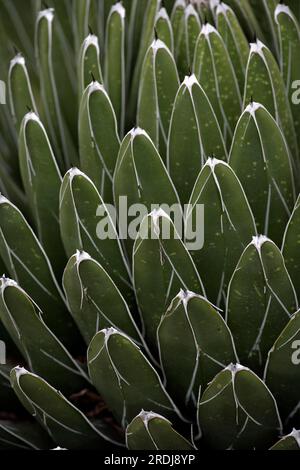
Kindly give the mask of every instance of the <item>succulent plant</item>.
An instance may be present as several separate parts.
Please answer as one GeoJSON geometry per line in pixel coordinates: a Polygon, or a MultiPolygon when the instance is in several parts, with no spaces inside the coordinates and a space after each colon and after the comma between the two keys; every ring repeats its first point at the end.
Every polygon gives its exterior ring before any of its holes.
{"type": "Polygon", "coordinates": [[[3,274],[0,280],[0,449],[47,449],[146,450],[300,450],[300,249],[300,12],[298,2],[247,0],[164,0],[49,0],[46,9],[40,0],[1,0],[0,5],[0,75],[2,92],[6,89],[7,104],[0,104],[0,268],[3,274]],[[190,245],[189,230],[203,234],[202,246],[190,245]],[[198,207],[205,211],[198,220],[198,207]],[[179,208],[180,225],[174,208],[179,208]]]}

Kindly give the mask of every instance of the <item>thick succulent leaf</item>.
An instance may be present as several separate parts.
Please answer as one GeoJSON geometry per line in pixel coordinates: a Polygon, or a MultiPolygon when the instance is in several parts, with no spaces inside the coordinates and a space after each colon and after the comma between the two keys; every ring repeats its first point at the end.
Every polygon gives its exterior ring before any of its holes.
{"type": "Polygon", "coordinates": [[[22,121],[19,139],[19,156],[20,168],[23,184],[31,209],[32,214],[34,218],[38,236],[40,241],[51,261],[55,273],[60,277],[65,261],[64,251],[60,235],[58,219],[59,205],[59,194],[62,178],[57,164],[45,129],[41,121],[35,113],[27,113],[22,121]]]}
{"type": "MultiPolygon", "coordinates": [[[[139,224],[146,214],[140,214],[140,208],[136,212],[134,204],[143,204],[148,213],[157,207],[164,203],[170,207],[174,204],[179,205],[178,196],[170,177],[153,143],[146,132],[139,128],[130,131],[125,137],[121,145],[114,176],[114,200],[119,213],[124,212],[123,199],[125,195],[127,207],[131,208],[128,219],[128,224],[129,230],[132,221],[135,225],[137,222],[131,219],[136,219],[139,213],[139,224]],[[131,217],[132,210],[134,212],[131,217]]],[[[126,239],[126,245],[130,254],[133,246],[133,240],[126,238],[128,234],[124,232],[125,228],[121,223],[119,228],[122,238],[126,239]]],[[[134,228],[138,229],[138,225],[134,228]]]]}
{"type": "MultiPolygon", "coordinates": [[[[20,404],[10,384],[10,372],[12,367],[8,364],[4,364],[0,363],[0,397],[1,409],[5,408],[5,412],[15,412],[20,410],[20,404]]],[[[5,342],[6,348],[6,353],[12,354],[13,348],[7,344],[6,338],[4,339],[2,331],[3,325],[1,325],[1,330],[0,332],[1,336],[1,340],[5,342]]]]}
{"type": "Polygon", "coordinates": [[[1,195],[0,200],[0,254],[6,266],[8,272],[42,309],[44,321],[47,325],[68,348],[74,346],[78,340],[78,334],[71,317],[66,307],[65,301],[54,275],[49,261],[43,249],[31,228],[19,210],[5,198],[1,195]]]}
{"type": "Polygon", "coordinates": [[[132,74],[134,73],[134,69],[139,51],[139,45],[141,40],[141,36],[143,29],[144,14],[148,4],[148,0],[127,0],[123,3],[125,6],[126,11],[127,27],[126,50],[126,74],[127,88],[129,92],[131,82],[132,74]],[[131,7],[129,12],[128,4],[131,7]]]}
{"type": "Polygon", "coordinates": [[[298,147],[300,147],[300,118],[299,95],[298,88],[299,90],[300,70],[300,27],[298,21],[290,9],[285,5],[278,5],[275,11],[275,19],[279,29],[280,49],[280,59],[281,71],[286,87],[286,89],[293,116],[294,124],[298,141],[298,147]]]}
{"type": "Polygon", "coordinates": [[[235,13],[226,3],[220,3],[217,8],[216,13],[217,28],[222,37],[227,48],[234,68],[239,85],[241,93],[243,93],[245,81],[245,76],[249,53],[249,44],[244,32],[240,25],[235,13]]]}
{"type": "Polygon", "coordinates": [[[137,124],[146,131],[156,147],[160,152],[161,156],[165,158],[169,128],[173,106],[179,85],[179,81],[176,64],[170,51],[160,39],[156,39],[151,45],[147,52],[141,73],[137,114],[137,124]]]}
{"type": "Polygon", "coordinates": [[[193,64],[196,43],[201,29],[201,24],[198,13],[192,4],[190,4],[185,8],[181,26],[182,30],[179,47],[177,62],[179,74],[182,80],[186,74],[187,75],[192,68],[193,64]]]}
{"type": "Polygon", "coordinates": [[[40,12],[37,18],[36,27],[36,41],[35,45],[38,62],[38,67],[40,78],[40,87],[43,109],[51,142],[54,147],[56,156],[61,169],[63,169],[77,162],[77,156],[75,146],[72,138],[70,124],[75,125],[74,106],[76,104],[75,93],[73,87],[74,75],[73,70],[69,71],[65,64],[65,55],[70,52],[65,50],[59,51],[60,44],[54,29],[57,24],[53,8],[49,8],[40,12]],[[58,86],[59,82],[70,79],[69,86],[61,87],[58,86]],[[56,62],[59,56],[61,58],[58,68],[56,62]]]}
{"type": "Polygon", "coordinates": [[[199,403],[198,416],[204,441],[206,445],[215,449],[224,450],[228,449],[235,450],[243,450],[247,449],[257,450],[264,449],[273,443],[281,429],[281,422],[274,397],[261,379],[248,369],[238,364],[229,366],[217,375],[204,392],[199,403]]]}
{"type": "MultiPolygon", "coordinates": [[[[93,31],[97,32],[97,23],[100,18],[97,18],[97,2],[89,0],[78,0],[75,2],[73,2],[73,13],[75,30],[75,34],[74,34],[76,50],[79,51],[80,47],[84,40],[87,36],[89,32],[89,28],[93,29],[93,31]]],[[[102,0],[101,4],[105,2],[102,0]]]]}
{"type": "Polygon", "coordinates": [[[102,73],[100,59],[100,50],[99,41],[97,36],[93,34],[89,34],[84,40],[81,46],[79,55],[78,68],[78,91],[79,101],[81,100],[83,93],[86,88],[91,82],[93,79],[100,83],[103,83],[102,73]]]}
{"type": "Polygon", "coordinates": [[[291,108],[286,94],[285,87],[278,65],[270,50],[258,39],[256,43],[251,44],[246,73],[246,80],[244,98],[244,108],[253,100],[265,106],[272,115],[283,132],[295,161],[297,161],[298,152],[298,148],[295,130],[293,122],[291,108]]]}
{"type": "Polygon", "coordinates": [[[149,0],[146,4],[146,10],[143,14],[143,23],[136,61],[134,69],[130,91],[129,111],[129,121],[131,126],[133,123],[137,104],[138,92],[138,88],[140,77],[142,67],[146,53],[154,38],[154,29],[156,16],[159,10],[160,4],[160,0],[149,0]]]}
{"type": "Polygon", "coordinates": [[[193,68],[196,76],[207,95],[214,109],[226,142],[230,144],[233,134],[235,126],[240,115],[242,103],[238,82],[235,73],[228,51],[222,37],[216,29],[208,23],[203,26],[196,45],[193,68]]]}
{"type": "Polygon", "coordinates": [[[237,125],[231,149],[229,162],[242,184],[255,218],[258,232],[268,236],[277,243],[281,244],[284,231],[294,205],[295,193],[292,166],[287,145],[280,129],[271,115],[264,106],[257,103],[251,103],[245,109],[237,125]]]}
{"type": "Polygon", "coordinates": [[[194,187],[186,216],[186,227],[194,227],[197,222],[197,212],[200,204],[204,205],[204,211],[205,225],[200,226],[198,221],[197,231],[203,229],[204,237],[204,244],[201,250],[192,250],[191,254],[198,269],[201,274],[208,298],[212,302],[219,306],[231,276],[242,252],[256,232],[255,224],[251,210],[240,182],[228,164],[219,160],[209,158],[200,173],[194,187]]]}
{"type": "Polygon", "coordinates": [[[111,327],[101,331],[95,335],[88,349],[88,364],[90,376],[94,385],[120,424],[124,427],[143,409],[151,408],[154,412],[163,413],[165,417],[175,422],[179,419],[178,411],[163,386],[158,374],[134,342],[126,336],[111,327]]]}
{"type": "Polygon", "coordinates": [[[198,392],[206,388],[207,384],[223,369],[229,364],[237,360],[234,347],[232,336],[224,320],[213,306],[205,298],[191,292],[181,290],[179,294],[175,297],[165,314],[163,315],[157,331],[157,337],[159,349],[161,366],[165,377],[167,390],[176,401],[180,407],[190,407],[194,408],[197,404],[198,392]]]}
{"type": "Polygon", "coordinates": [[[147,341],[153,349],[157,349],[157,341],[156,332],[162,316],[168,307],[171,301],[180,289],[190,290],[205,295],[201,279],[189,253],[180,238],[169,216],[162,210],[156,210],[145,217],[141,225],[140,230],[134,245],[133,254],[133,268],[134,286],[138,305],[141,313],[147,341]],[[163,234],[170,234],[168,237],[163,234]]]}
{"type": "Polygon", "coordinates": [[[184,437],[174,430],[170,421],[157,413],[142,411],[139,415],[135,417],[127,427],[126,432],[126,442],[128,450],[182,450],[187,451],[195,450],[191,443],[187,441],[184,437]]]}
{"type": "Polygon", "coordinates": [[[266,40],[274,54],[279,58],[279,42],[278,31],[275,19],[275,11],[278,4],[280,0],[250,0],[249,2],[258,20],[263,34],[266,40]]]}
{"type": "Polygon", "coordinates": [[[53,442],[49,435],[35,422],[28,421],[19,421],[19,422],[4,420],[0,420],[0,450],[47,450],[53,447],[53,442]]]}
{"type": "Polygon", "coordinates": [[[124,134],[125,106],[125,10],[121,2],[114,4],[111,9],[107,20],[106,29],[105,62],[105,84],[115,112],[119,128],[119,131],[121,138],[124,134]]]}
{"type": "Polygon", "coordinates": [[[175,0],[171,15],[171,23],[173,32],[174,42],[174,56],[177,62],[180,49],[180,46],[184,32],[183,27],[184,17],[186,5],[185,0],[175,0]]]}
{"type": "Polygon", "coordinates": [[[284,3],[291,9],[296,16],[299,22],[300,20],[300,5],[298,1],[299,0],[286,0],[284,3]]]}
{"type": "Polygon", "coordinates": [[[166,8],[162,7],[158,12],[155,21],[155,30],[157,38],[158,39],[162,41],[168,48],[173,54],[174,52],[174,41],[172,25],[170,19],[170,18],[166,10],[166,8]]]}
{"type": "Polygon", "coordinates": [[[89,344],[95,334],[102,329],[110,327],[115,327],[126,334],[137,342],[141,342],[141,336],[135,324],[127,304],[115,283],[108,274],[98,262],[90,257],[86,252],[81,252],[77,251],[70,259],[64,272],[63,281],[64,289],[71,313],[79,329],[87,344],[89,344]]]}
{"type": "Polygon", "coordinates": [[[286,420],[299,418],[300,414],[299,412],[300,394],[299,388],[300,372],[300,311],[297,311],[292,317],[286,326],[276,340],[272,348],[269,352],[265,370],[265,381],[268,386],[274,395],[276,399],[283,419],[286,420]]]}
{"type": "Polygon", "coordinates": [[[188,203],[190,196],[198,174],[209,156],[215,155],[219,160],[227,160],[227,152],[222,133],[215,114],[210,102],[205,92],[196,79],[194,74],[184,80],[177,93],[172,113],[168,143],[167,164],[168,170],[180,197],[182,204],[188,203]]]}
{"type": "Polygon", "coordinates": [[[50,385],[44,380],[36,375],[25,370],[24,368],[16,367],[11,371],[11,382],[16,394],[23,405],[27,410],[50,435],[56,444],[61,447],[71,450],[85,449],[106,450],[111,448],[113,444],[120,444],[121,440],[113,427],[109,427],[103,422],[90,422],[82,412],[78,409],[59,392],[50,385]]]}
{"type": "Polygon", "coordinates": [[[12,280],[5,278],[0,278],[0,316],[1,320],[19,348],[27,363],[32,371],[45,377],[53,386],[62,388],[65,393],[71,393],[77,391],[86,386],[88,378],[66,349],[44,323],[42,313],[38,307],[26,293],[12,280]]]}
{"type": "MultiPolygon", "coordinates": [[[[257,35],[261,40],[264,40],[264,36],[261,29],[260,23],[260,19],[256,17],[254,9],[250,6],[249,0],[226,0],[226,4],[232,8],[235,12],[241,25],[247,36],[247,37],[252,38],[257,35]]],[[[216,9],[219,3],[213,0],[216,9]]]]}
{"type": "Polygon", "coordinates": [[[294,429],[290,434],[285,436],[281,439],[274,445],[269,449],[271,450],[300,450],[300,431],[295,429],[294,429]]]}
{"type": "Polygon", "coordinates": [[[106,203],[112,203],[112,180],[120,144],[118,135],[117,122],[113,107],[109,97],[103,86],[96,82],[92,82],[86,89],[82,97],[79,113],[79,144],[80,162],[82,170],[91,178],[106,203]]]}
{"type": "Polygon", "coordinates": [[[37,113],[37,110],[28,71],[26,66],[25,59],[20,53],[10,62],[10,66],[8,76],[9,96],[11,113],[18,132],[23,118],[29,109],[37,113]]]}
{"type": "Polygon", "coordinates": [[[300,196],[299,196],[289,221],[288,221],[283,239],[282,252],[287,269],[290,275],[294,285],[298,298],[300,300],[300,287],[299,283],[300,261],[299,245],[300,241],[300,196]]]}
{"type": "Polygon", "coordinates": [[[70,257],[78,250],[83,250],[89,253],[94,259],[98,261],[112,278],[127,299],[132,299],[132,288],[131,290],[128,270],[115,227],[115,222],[111,217],[106,206],[92,181],[83,173],[79,170],[75,168],[66,173],[62,184],[60,196],[60,223],[62,238],[68,258],[70,257]]]}
{"type": "Polygon", "coordinates": [[[294,289],[284,263],[282,255],[276,245],[264,236],[254,237],[243,253],[230,282],[227,301],[227,323],[233,335],[239,359],[254,370],[260,372],[265,363],[268,352],[279,334],[297,308],[297,301],[294,289]]]}

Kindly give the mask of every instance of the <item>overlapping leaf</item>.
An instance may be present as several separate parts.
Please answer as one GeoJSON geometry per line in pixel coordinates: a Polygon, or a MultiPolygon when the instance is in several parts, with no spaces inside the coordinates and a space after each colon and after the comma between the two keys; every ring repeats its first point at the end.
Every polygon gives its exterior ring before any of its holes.
{"type": "Polygon", "coordinates": [[[122,442],[116,431],[112,427],[108,427],[104,422],[90,422],[82,412],[77,408],[60,393],[51,386],[44,380],[36,375],[29,372],[22,368],[16,367],[11,371],[11,379],[12,385],[19,399],[27,410],[50,435],[56,444],[63,448],[71,450],[86,449],[106,450],[122,442]]]}
{"type": "Polygon", "coordinates": [[[150,409],[161,414],[177,423],[179,416],[174,404],[164,388],[158,374],[134,342],[111,327],[101,331],[93,338],[88,350],[88,363],[90,376],[93,383],[110,408],[117,420],[124,427],[143,409],[150,409]]]}
{"type": "Polygon", "coordinates": [[[218,305],[222,304],[224,292],[240,256],[242,252],[256,232],[255,224],[251,210],[240,182],[228,164],[219,160],[209,158],[201,171],[193,189],[186,217],[186,225],[188,230],[194,230],[199,237],[202,231],[203,243],[201,249],[192,249],[191,253],[195,263],[201,275],[209,300],[218,305]],[[204,222],[200,220],[198,214],[202,204],[204,209],[204,222]]]}
{"type": "Polygon", "coordinates": [[[170,51],[162,41],[158,39],[153,42],[147,52],[142,69],[141,74],[137,115],[137,122],[140,127],[146,131],[163,158],[165,157],[170,123],[173,106],[179,85],[179,81],[176,64],[170,51]]]}
{"type": "Polygon", "coordinates": [[[297,308],[297,300],[294,289],[284,263],[282,255],[276,245],[264,236],[254,238],[244,251],[230,281],[227,302],[227,323],[233,335],[239,359],[254,370],[261,372],[266,360],[268,352],[279,334],[297,308]]]}
{"type": "Polygon", "coordinates": [[[226,324],[221,316],[212,305],[205,298],[191,292],[182,290],[174,299],[162,318],[157,331],[157,338],[159,349],[161,365],[165,376],[167,389],[181,407],[189,407],[193,410],[197,403],[199,389],[204,390],[209,382],[213,379],[216,374],[229,364],[237,360],[232,337],[226,324]]]}
{"type": "Polygon", "coordinates": [[[294,205],[295,192],[292,166],[287,145],[280,129],[273,118],[263,105],[256,103],[251,103],[246,108],[237,124],[230,154],[229,162],[242,184],[254,215],[258,231],[268,236],[277,243],[281,244],[284,231],[294,205]]]}
{"type": "Polygon", "coordinates": [[[186,77],[179,89],[174,103],[170,126],[168,143],[167,164],[168,170],[180,197],[182,204],[187,204],[199,172],[209,156],[215,155],[219,160],[227,160],[227,151],[220,128],[213,109],[205,92],[196,79],[195,75],[191,75],[190,77],[186,77]]]}
{"type": "Polygon", "coordinates": [[[220,450],[243,450],[247,449],[256,450],[263,449],[271,445],[281,429],[281,422],[274,397],[261,379],[248,369],[238,364],[232,364],[217,375],[204,392],[199,403],[199,420],[205,443],[210,447],[220,450]]]}
{"type": "Polygon", "coordinates": [[[127,426],[126,433],[126,443],[129,450],[181,450],[188,451],[194,449],[191,443],[189,442],[181,435],[174,430],[170,422],[162,416],[156,413],[143,411],[127,426]]]}
{"type": "Polygon", "coordinates": [[[153,349],[157,349],[157,342],[156,331],[162,317],[174,297],[180,289],[191,290],[200,294],[205,294],[202,282],[189,253],[183,243],[170,218],[161,208],[149,214],[143,221],[133,249],[133,272],[135,293],[142,317],[147,340],[153,349]]]}
{"type": "Polygon", "coordinates": [[[103,86],[96,82],[91,82],[85,90],[81,101],[79,113],[79,144],[80,162],[82,170],[92,179],[104,200],[108,203],[112,203],[112,180],[120,144],[116,118],[111,101],[103,86]]]}

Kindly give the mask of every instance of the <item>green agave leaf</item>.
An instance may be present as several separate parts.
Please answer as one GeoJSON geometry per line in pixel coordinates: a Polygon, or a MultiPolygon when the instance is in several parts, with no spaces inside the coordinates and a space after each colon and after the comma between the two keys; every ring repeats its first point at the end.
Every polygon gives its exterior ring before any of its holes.
{"type": "Polygon", "coordinates": [[[282,416],[287,422],[296,417],[299,419],[299,406],[300,396],[298,384],[300,379],[300,311],[297,311],[292,317],[281,333],[279,335],[269,353],[266,365],[264,378],[266,383],[276,398],[282,416]]]}
{"type": "Polygon", "coordinates": [[[193,5],[191,3],[185,8],[181,26],[182,32],[179,47],[177,62],[179,74],[182,79],[187,75],[192,68],[193,64],[195,48],[198,37],[201,29],[201,25],[199,16],[193,5]]]}
{"type": "Polygon", "coordinates": [[[281,439],[273,446],[272,446],[270,450],[300,450],[300,431],[295,429],[289,434],[289,435],[285,436],[281,439]]]}
{"type": "Polygon", "coordinates": [[[124,134],[125,114],[125,16],[126,12],[121,2],[114,4],[111,9],[108,17],[106,26],[105,57],[105,80],[106,88],[113,105],[119,126],[119,131],[121,138],[124,134]]]}
{"type": "Polygon", "coordinates": [[[298,1],[299,0],[286,0],[284,3],[293,11],[296,16],[299,22],[300,18],[300,5],[298,1]]]}
{"type": "Polygon", "coordinates": [[[74,361],[69,353],[45,324],[43,320],[43,315],[39,308],[27,294],[12,280],[5,278],[0,278],[0,318],[10,335],[13,339],[33,372],[41,375],[51,382],[54,386],[62,388],[65,393],[71,393],[79,390],[85,387],[88,379],[78,364],[74,361]]]}
{"type": "MultiPolygon", "coordinates": [[[[5,408],[6,412],[15,412],[20,410],[20,404],[10,384],[10,371],[12,367],[7,364],[0,364],[0,403],[5,404],[5,408]]],[[[6,347],[6,353],[12,354],[12,349],[10,344],[7,344],[6,338],[3,338],[3,334],[2,331],[3,325],[1,325],[0,335],[2,341],[4,340],[6,347]]],[[[1,449],[1,443],[0,446],[1,449]]]]}
{"type": "Polygon", "coordinates": [[[54,9],[50,8],[39,12],[36,24],[36,40],[35,44],[38,67],[40,78],[40,88],[44,114],[48,132],[55,151],[56,156],[61,169],[77,162],[76,150],[70,129],[76,130],[76,108],[74,109],[77,100],[75,96],[76,80],[74,84],[75,73],[66,66],[66,58],[70,52],[68,49],[63,48],[59,50],[62,46],[59,41],[56,29],[57,22],[54,13],[54,9]],[[59,82],[69,80],[69,86],[59,87],[59,82]]]}
{"type": "Polygon", "coordinates": [[[246,81],[244,97],[244,108],[253,100],[265,106],[272,115],[281,129],[286,139],[295,162],[297,162],[298,148],[295,130],[293,122],[291,110],[286,93],[284,83],[277,62],[269,49],[259,40],[255,43],[251,44],[246,73],[246,81]]]}
{"type": "Polygon", "coordinates": [[[281,244],[283,234],[295,202],[295,192],[292,167],[286,142],[276,122],[264,106],[257,103],[252,103],[246,107],[237,125],[230,154],[229,162],[242,184],[256,220],[258,231],[267,235],[277,243],[281,244]]]}
{"type": "Polygon", "coordinates": [[[19,421],[19,422],[4,420],[0,420],[0,450],[47,450],[53,447],[53,442],[48,434],[36,423],[28,421],[28,422],[19,421]]]}
{"type": "Polygon", "coordinates": [[[126,432],[126,442],[128,450],[194,450],[194,446],[181,435],[174,430],[170,421],[157,413],[142,411],[139,415],[135,417],[127,427],[126,432]]]}
{"type": "Polygon", "coordinates": [[[163,6],[158,12],[156,16],[155,23],[155,30],[157,38],[163,42],[174,55],[174,41],[172,25],[167,10],[163,6]]]}
{"type": "Polygon", "coordinates": [[[161,366],[166,380],[166,386],[170,394],[177,400],[179,406],[194,408],[197,404],[198,391],[205,389],[207,385],[215,376],[219,372],[232,362],[237,360],[231,333],[223,319],[214,307],[203,297],[189,291],[181,291],[174,299],[166,312],[162,317],[157,332],[157,337],[159,349],[161,366]]]}
{"type": "Polygon", "coordinates": [[[148,0],[126,0],[124,4],[125,5],[127,25],[126,50],[126,83],[128,93],[130,90],[132,76],[134,72],[134,69],[139,51],[139,47],[143,28],[144,15],[148,5],[148,0]],[[128,7],[129,4],[130,10],[128,7]]]}
{"type": "Polygon", "coordinates": [[[196,79],[195,74],[185,78],[177,93],[172,114],[168,141],[167,164],[168,170],[177,190],[183,205],[188,202],[198,174],[208,157],[214,155],[223,160],[227,160],[228,156],[224,140],[215,113],[205,92],[196,79]]]}
{"type": "Polygon", "coordinates": [[[235,13],[226,3],[220,3],[217,8],[216,13],[217,28],[224,41],[230,56],[240,88],[241,93],[243,93],[245,81],[245,76],[249,53],[249,44],[244,32],[240,25],[235,13]]]}
{"type": "MultiPolygon", "coordinates": [[[[226,5],[230,6],[237,16],[240,24],[248,37],[252,38],[257,35],[262,40],[264,40],[264,36],[261,29],[260,23],[260,19],[256,17],[254,9],[250,6],[249,0],[226,0],[226,5]]],[[[218,5],[218,2],[214,2],[216,9],[218,5]]]]}
{"type": "Polygon", "coordinates": [[[174,42],[174,56],[177,62],[180,49],[180,46],[184,32],[183,27],[184,18],[186,5],[185,0],[176,0],[173,7],[171,15],[171,23],[173,32],[174,42]]]}
{"type": "Polygon", "coordinates": [[[240,360],[256,371],[260,371],[264,364],[269,350],[279,334],[297,308],[297,301],[294,289],[284,263],[282,255],[276,245],[270,240],[263,236],[253,238],[252,242],[246,247],[234,272],[228,289],[227,308],[227,323],[232,333],[240,360]]]}
{"type": "Polygon", "coordinates": [[[28,206],[28,202],[22,188],[20,188],[20,183],[14,179],[14,175],[12,175],[9,169],[8,169],[3,161],[1,161],[1,154],[0,156],[0,193],[6,197],[12,202],[19,207],[22,212],[26,217],[30,218],[31,214],[30,215],[30,210],[28,206]]]}
{"type": "MultiPolygon", "coordinates": [[[[130,131],[125,137],[122,142],[115,170],[114,179],[114,200],[119,214],[125,209],[122,206],[124,197],[126,197],[126,204],[130,209],[128,215],[128,228],[134,232],[134,229],[138,229],[139,225],[146,213],[141,213],[139,208],[134,204],[143,204],[148,212],[164,203],[171,208],[174,204],[179,205],[179,201],[178,196],[171,179],[153,143],[147,133],[139,127],[130,131]],[[137,222],[135,219],[138,214],[140,214],[137,222]]],[[[133,244],[133,240],[128,238],[126,233],[124,233],[124,224],[120,224],[120,231],[121,237],[126,239],[126,247],[131,255],[133,244]]]]}
{"type": "Polygon", "coordinates": [[[108,427],[104,422],[90,422],[82,412],[78,409],[59,392],[40,377],[25,370],[24,368],[16,367],[11,371],[11,381],[15,392],[23,405],[28,411],[51,436],[55,443],[61,447],[71,450],[83,449],[108,450],[114,445],[121,445],[121,440],[112,426],[108,427]]]}
{"type": "Polygon", "coordinates": [[[179,81],[176,64],[170,51],[164,43],[158,38],[151,45],[147,52],[141,73],[137,114],[137,124],[146,131],[156,147],[160,152],[161,156],[165,158],[170,123],[173,106],[179,85],[179,81]]]}
{"type": "Polygon", "coordinates": [[[17,131],[19,131],[23,117],[28,111],[29,108],[37,113],[37,109],[29,75],[26,65],[25,59],[22,54],[18,54],[11,60],[8,75],[8,89],[11,113],[16,126],[17,131]]]}
{"type": "Polygon", "coordinates": [[[210,2],[204,2],[196,0],[191,0],[190,3],[194,5],[198,12],[201,21],[204,25],[207,22],[213,24],[214,22],[213,7],[213,3],[209,1],[210,2]]]}
{"type": "Polygon", "coordinates": [[[154,29],[156,16],[159,10],[160,6],[160,0],[149,0],[146,4],[146,9],[143,13],[143,23],[137,57],[136,59],[130,92],[129,111],[128,109],[129,117],[129,123],[131,126],[134,121],[137,103],[139,82],[140,82],[140,76],[142,67],[146,53],[154,38],[154,29]]]}
{"type": "Polygon", "coordinates": [[[104,328],[114,327],[122,331],[135,341],[141,343],[143,341],[133,319],[128,306],[118,288],[110,277],[100,264],[86,253],[77,251],[70,259],[66,267],[63,278],[63,284],[67,300],[74,319],[79,329],[87,344],[89,344],[95,334],[104,328]]]}
{"type": "Polygon", "coordinates": [[[84,91],[91,82],[92,78],[93,79],[102,84],[103,80],[100,59],[100,50],[99,41],[97,36],[93,34],[89,34],[84,40],[81,46],[79,55],[78,68],[78,80],[79,82],[78,89],[79,103],[81,99],[84,91]]]}
{"type": "Polygon", "coordinates": [[[59,194],[62,178],[57,164],[45,129],[42,123],[36,114],[31,112],[25,115],[21,125],[19,140],[19,158],[20,168],[23,184],[31,209],[35,222],[39,239],[50,259],[55,273],[60,277],[65,262],[65,258],[60,233],[58,220],[59,204],[59,194]]]}
{"type": "Polygon", "coordinates": [[[186,214],[186,227],[196,227],[197,232],[203,230],[204,244],[201,250],[192,250],[191,255],[202,277],[207,294],[209,300],[219,306],[222,302],[222,297],[241,254],[251,238],[256,232],[255,224],[251,210],[240,182],[228,164],[219,160],[209,158],[200,173],[194,187],[186,214]],[[205,225],[197,223],[197,216],[201,203],[204,208],[205,225]]]}
{"type": "Polygon", "coordinates": [[[205,294],[201,279],[189,253],[180,238],[168,214],[161,209],[154,211],[144,218],[141,224],[139,233],[134,244],[133,255],[133,273],[135,293],[145,329],[147,343],[155,350],[157,349],[157,339],[156,332],[162,316],[165,312],[171,301],[181,288],[187,290],[192,290],[200,294],[205,294]],[[170,236],[163,236],[169,232],[170,236]]]}
{"type": "Polygon", "coordinates": [[[300,145],[300,121],[299,98],[299,94],[296,89],[299,88],[300,66],[300,27],[298,21],[290,9],[285,5],[278,5],[275,11],[275,20],[279,29],[280,51],[281,52],[280,57],[281,73],[285,83],[293,118],[296,134],[298,141],[298,148],[300,145]]]}
{"type": "MultiPolygon", "coordinates": [[[[101,17],[98,17],[98,6],[98,2],[93,1],[89,0],[76,0],[76,2],[73,2],[73,9],[75,32],[74,36],[75,40],[76,51],[79,51],[82,44],[84,40],[88,35],[90,28],[96,33],[98,30],[98,24],[101,17]]],[[[103,0],[99,2],[99,3],[103,3],[103,0]]],[[[104,1],[107,3],[107,0],[104,1]]]]}
{"type": "Polygon", "coordinates": [[[275,19],[275,11],[278,4],[280,0],[250,0],[249,2],[255,15],[259,22],[264,36],[267,42],[270,46],[274,54],[279,58],[279,42],[278,31],[275,19]]]}
{"type": "Polygon", "coordinates": [[[204,392],[199,403],[198,416],[205,444],[215,449],[224,450],[228,449],[239,450],[257,450],[264,449],[273,443],[281,429],[281,422],[274,397],[261,379],[248,369],[238,364],[236,365],[231,364],[216,376],[204,392]]]}
{"type": "Polygon", "coordinates": [[[81,168],[93,181],[105,202],[112,203],[112,180],[120,144],[118,135],[117,122],[113,107],[109,97],[103,86],[97,82],[92,82],[86,89],[82,97],[79,113],[79,148],[81,168]]]}
{"type": "Polygon", "coordinates": [[[168,419],[178,422],[179,417],[178,412],[163,386],[161,380],[153,367],[134,342],[126,336],[112,328],[101,331],[95,335],[88,349],[88,364],[90,376],[94,385],[103,398],[118,421],[124,427],[142,410],[150,407],[155,412],[163,412],[168,419]]]}
{"type": "Polygon", "coordinates": [[[282,248],[282,252],[286,266],[295,287],[296,292],[299,299],[300,299],[299,272],[300,266],[299,251],[298,247],[300,242],[300,195],[297,200],[296,204],[286,228],[283,239],[282,248]]]}
{"type": "Polygon", "coordinates": [[[106,206],[92,181],[86,175],[75,167],[67,172],[63,180],[60,195],[60,221],[61,233],[67,256],[71,257],[78,249],[86,251],[96,260],[101,264],[119,288],[127,300],[132,300],[133,295],[130,283],[130,276],[117,234],[115,226],[115,222],[111,217],[106,206]]]}
{"type": "Polygon", "coordinates": [[[49,260],[33,231],[19,210],[2,195],[0,198],[0,255],[6,266],[8,272],[42,309],[44,321],[53,332],[67,347],[71,349],[78,344],[79,335],[66,306],[62,293],[53,273],[49,260]]]}
{"type": "Polygon", "coordinates": [[[232,138],[235,126],[240,115],[242,103],[238,82],[235,73],[227,48],[219,32],[211,25],[207,23],[203,26],[196,45],[193,70],[197,78],[203,87],[214,109],[226,142],[229,144],[232,138]]]}

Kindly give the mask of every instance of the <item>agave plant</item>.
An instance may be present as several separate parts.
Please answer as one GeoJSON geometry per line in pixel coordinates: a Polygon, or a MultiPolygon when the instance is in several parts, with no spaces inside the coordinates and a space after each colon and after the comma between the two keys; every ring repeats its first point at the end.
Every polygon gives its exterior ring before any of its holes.
{"type": "Polygon", "coordinates": [[[6,104],[0,104],[0,267],[4,276],[0,279],[0,449],[41,449],[152,450],[240,449],[245,450],[300,450],[300,287],[300,199],[300,13],[297,1],[228,0],[224,3],[212,0],[122,0],[48,0],[47,7],[38,0],[2,0],[0,4],[0,72],[2,96],[6,88],[6,104]],[[121,222],[126,198],[129,221],[136,234],[126,239],[121,222]],[[205,236],[201,247],[189,246],[188,226],[205,236]],[[179,231],[176,217],[166,209],[179,206],[183,231],[179,231]],[[133,218],[140,203],[147,212],[138,219],[133,218]],[[199,223],[198,207],[205,208],[199,223]]]}

